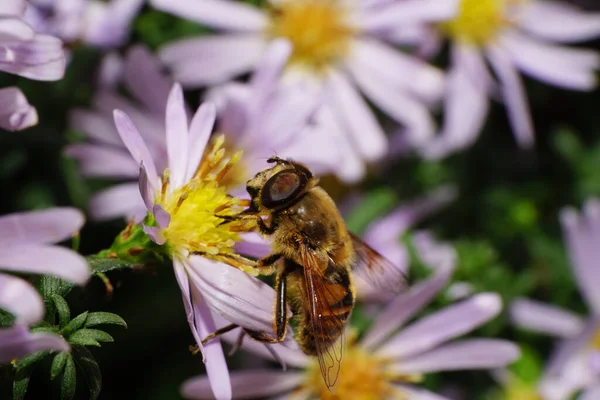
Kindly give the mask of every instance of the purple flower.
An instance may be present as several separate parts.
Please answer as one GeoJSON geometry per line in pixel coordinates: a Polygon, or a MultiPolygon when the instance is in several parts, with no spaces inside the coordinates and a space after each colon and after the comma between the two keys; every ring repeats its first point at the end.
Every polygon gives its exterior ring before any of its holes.
{"type": "Polygon", "coordinates": [[[203,104],[188,122],[181,86],[175,83],[168,97],[165,120],[167,163],[164,173],[159,174],[155,161],[145,141],[127,114],[119,109],[114,111],[115,123],[120,137],[140,169],[139,188],[148,216],[144,221],[143,229],[156,244],[161,245],[173,262],[174,272],[181,290],[188,321],[193,335],[203,355],[214,395],[220,399],[231,398],[231,388],[220,340],[214,339],[203,345],[201,340],[216,330],[212,312],[235,324],[253,330],[266,331],[272,329],[272,307],[276,294],[272,288],[242,271],[255,272],[234,253],[234,244],[240,240],[239,232],[250,230],[243,222],[236,221],[226,224],[216,215],[229,215],[241,211],[240,200],[227,194],[225,186],[221,184],[226,174],[240,158],[240,152],[229,157],[223,149],[223,135],[216,139],[212,147],[206,149],[215,119],[215,107],[211,104],[203,104]],[[240,269],[225,265],[224,262],[234,265],[240,269]]]}
{"type": "MultiPolygon", "coordinates": [[[[188,88],[221,83],[237,75],[254,69],[259,63],[271,40],[284,37],[292,43],[293,50],[282,80],[282,85],[310,93],[315,97],[324,99],[325,109],[317,120],[324,132],[332,132],[341,139],[337,148],[343,152],[342,162],[354,172],[354,178],[364,175],[364,162],[378,160],[386,154],[387,140],[382,128],[360,92],[388,115],[409,128],[411,144],[427,142],[435,129],[427,105],[440,99],[443,91],[443,75],[440,71],[416,58],[402,53],[383,41],[379,34],[382,16],[389,12],[399,12],[396,6],[385,1],[341,1],[290,0],[265,2],[265,9],[259,9],[243,3],[220,0],[190,2],[183,0],[152,0],[151,4],[160,9],[219,30],[220,34],[181,40],[163,47],[158,55],[172,70],[176,79],[188,88]]],[[[438,1],[421,8],[421,16],[412,15],[407,18],[436,20],[452,16],[455,8],[438,1]]]]}
{"type": "MultiPolygon", "coordinates": [[[[423,197],[400,206],[387,215],[370,223],[362,236],[366,243],[376,250],[407,275],[410,260],[408,250],[401,241],[401,235],[414,224],[428,215],[437,211],[455,199],[456,191],[453,186],[442,187],[423,197]]],[[[416,249],[423,262],[433,268],[453,268],[456,260],[456,255],[454,250],[451,246],[437,242],[432,236],[425,233],[420,233],[415,242],[416,249]]],[[[366,300],[378,300],[388,301],[393,294],[382,292],[381,288],[374,287],[366,279],[356,276],[355,282],[359,296],[366,300]]]]}
{"type": "MultiPolygon", "coordinates": [[[[497,294],[489,293],[479,294],[422,318],[405,326],[407,322],[428,303],[444,286],[450,278],[451,270],[442,267],[431,278],[416,285],[395,299],[379,314],[360,340],[356,341],[351,330],[347,332],[347,339],[341,368],[334,391],[337,398],[371,398],[446,399],[417,386],[424,374],[439,371],[471,369],[482,369],[505,366],[518,358],[520,353],[518,347],[509,341],[492,339],[474,339],[450,340],[469,332],[496,316],[501,311],[501,300],[497,294]]],[[[288,398],[319,399],[331,394],[323,381],[317,361],[299,351],[273,344],[273,349],[286,364],[295,369],[285,372],[267,369],[259,369],[232,372],[233,398],[288,398]]],[[[204,399],[211,398],[207,377],[194,377],[183,384],[182,393],[185,398],[204,399]]],[[[266,350],[255,342],[246,341],[245,349],[266,358],[273,359],[266,350]]],[[[228,340],[236,340],[236,332],[228,334],[228,340]]]]}
{"type": "MultiPolygon", "coordinates": [[[[24,14],[27,3],[23,0],[4,0],[0,6],[0,71],[11,73],[31,79],[45,81],[52,81],[61,79],[65,70],[65,55],[62,47],[62,43],[58,38],[36,33],[23,19],[24,14]]],[[[18,88],[12,87],[0,89],[0,128],[11,131],[21,130],[37,124],[38,120],[37,112],[27,101],[23,94],[18,88]]]]}
{"type": "Polygon", "coordinates": [[[69,43],[79,40],[90,45],[106,48],[116,47],[123,44],[128,38],[130,24],[142,7],[144,0],[113,0],[109,1],[87,0],[30,0],[26,15],[26,21],[38,31],[56,36],[69,43]]]}
{"type": "Polygon", "coordinates": [[[8,328],[0,328],[0,363],[5,363],[39,350],[69,351],[69,345],[60,337],[45,333],[30,333],[28,327],[42,320],[44,310],[43,300],[31,284],[24,280],[5,273],[12,272],[52,275],[82,285],[88,280],[90,273],[87,263],[83,257],[72,251],[52,244],[69,238],[79,230],[85,221],[82,213],[72,208],[56,208],[46,210],[12,214],[0,217],[0,272],[0,300],[0,307],[15,315],[15,324],[8,328]]]}
{"type": "Polygon", "coordinates": [[[591,91],[597,86],[596,71],[600,66],[600,58],[596,51],[567,47],[563,45],[592,39],[600,35],[600,13],[593,14],[580,11],[575,7],[564,2],[541,0],[523,1],[499,0],[461,0],[460,11],[454,20],[439,25],[435,30],[451,40],[451,62],[445,99],[445,122],[440,134],[431,144],[423,148],[423,153],[429,157],[441,157],[471,145],[476,139],[485,121],[489,107],[488,97],[499,97],[504,101],[517,143],[522,147],[531,147],[534,141],[534,131],[526,96],[519,72],[554,86],[574,90],[591,91]],[[487,59],[497,79],[493,77],[486,64],[487,59]]]}
{"type": "Polygon", "coordinates": [[[573,271],[581,293],[590,311],[590,316],[586,318],[564,309],[551,305],[527,299],[521,299],[514,302],[510,309],[512,319],[515,324],[525,329],[550,335],[560,339],[558,349],[549,364],[546,374],[548,378],[540,383],[540,392],[547,398],[553,400],[567,399],[578,390],[595,391],[600,384],[600,366],[597,361],[600,350],[600,322],[598,318],[600,311],[600,297],[596,286],[600,283],[598,263],[600,255],[600,202],[592,198],[585,204],[582,216],[573,209],[564,209],[561,214],[561,222],[573,271]]]}

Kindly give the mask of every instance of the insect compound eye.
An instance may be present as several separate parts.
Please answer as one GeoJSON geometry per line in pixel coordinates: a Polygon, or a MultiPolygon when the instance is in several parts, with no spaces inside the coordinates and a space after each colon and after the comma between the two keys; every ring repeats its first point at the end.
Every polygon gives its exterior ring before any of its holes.
{"type": "Polygon", "coordinates": [[[268,180],[263,189],[261,198],[263,205],[268,208],[275,208],[284,204],[294,199],[297,195],[301,193],[306,184],[306,177],[294,170],[285,170],[276,174],[268,180]]]}

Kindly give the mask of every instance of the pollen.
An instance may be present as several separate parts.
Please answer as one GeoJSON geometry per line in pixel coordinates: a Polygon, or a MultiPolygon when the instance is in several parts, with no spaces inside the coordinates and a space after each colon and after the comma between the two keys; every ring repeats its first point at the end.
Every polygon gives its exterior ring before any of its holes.
{"type": "Polygon", "coordinates": [[[482,46],[494,39],[499,31],[510,24],[510,14],[511,6],[519,2],[521,0],[462,0],[459,9],[458,13],[454,20],[440,24],[441,30],[448,36],[456,40],[480,46],[482,46]]]}
{"type": "Polygon", "coordinates": [[[227,174],[241,158],[241,151],[228,158],[223,147],[224,139],[222,135],[213,143],[191,180],[181,187],[175,188],[170,187],[168,170],[161,180],[161,187],[156,197],[156,203],[161,205],[170,216],[169,226],[163,228],[161,232],[173,254],[184,256],[191,254],[198,254],[221,261],[225,257],[234,255],[233,246],[240,240],[239,233],[250,230],[252,225],[245,221],[234,221],[228,222],[222,217],[236,214],[243,210],[243,201],[227,194],[227,187],[224,183],[227,174]]]}
{"type": "Polygon", "coordinates": [[[350,48],[350,41],[355,31],[348,21],[348,12],[342,5],[342,0],[285,0],[278,3],[270,10],[271,22],[267,34],[272,37],[284,37],[290,40],[294,49],[290,59],[290,64],[318,71],[323,71],[339,62],[348,55],[350,48]]]}
{"type": "Polygon", "coordinates": [[[323,400],[340,400],[344,399],[371,400],[387,399],[408,400],[408,396],[394,385],[395,383],[406,382],[412,383],[420,380],[420,377],[406,376],[400,376],[391,372],[389,366],[389,362],[368,352],[364,349],[354,344],[354,340],[349,338],[343,357],[341,366],[335,386],[329,389],[324,382],[318,362],[315,360],[306,370],[307,377],[304,386],[298,389],[303,392],[308,389],[313,393],[313,397],[323,400]]]}

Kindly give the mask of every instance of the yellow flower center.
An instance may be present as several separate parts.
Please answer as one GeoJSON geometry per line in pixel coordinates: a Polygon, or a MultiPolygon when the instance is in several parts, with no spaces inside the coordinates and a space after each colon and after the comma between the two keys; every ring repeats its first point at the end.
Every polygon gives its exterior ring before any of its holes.
{"type": "Polygon", "coordinates": [[[322,71],[335,64],[345,57],[349,51],[351,37],[354,33],[354,28],[347,23],[347,11],[343,7],[340,0],[285,0],[275,5],[270,11],[271,23],[266,33],[272,37],[285,37],[293,43],[293,53],[290,59],[290,63],[311,68],[318,71],[322,71]]]}
{"type": "Polygon", "coordinates": [[[484,45],[495,38],[496,34],[502,29],[511,23],[509,15],[511,6],[517,5],[523,0],[462,0],[460,4],[458,14],[453,20],[440,24],[441,30],[452,39],[480,46],[484,45]]]}
{"type": "Polygon", "coordinates": [[[186,256],[191,253],[203,255],[207,257],[222,260],[224,256],[233,255],[233,245],[240,240],[238,233],[250,230],[253,224],[246,221],[234,221],[226,224],[222,224],[225,220],[218,216],[233,215],[243,210],[242,205],[243,201],[227,194],[227,187],[223,184],[226,173],[240,160],[241,152],[236,153],[230,158],[225,157],[224,137],[220,136],[214,142],[211,149],[204,157],[193,178],[182,186],[177,188],[170,188],[168,170],[164,175],[161,188],[155,198],[155,202],[163,207],[169,214],[171,218],[167,227],[162,230],[162,234],[175,256],[186,256]]]}
{"type": "Polygon", "coordinates": [[[307,368],[305,384],[297,390],[304,390],[308,389],[313,393],[313,397],[323,400],[343,400],[347,399],[364,400],[373,400],[388,399],[407,400],[408,396],[392,384],[399,382],[417,382],[421,380],[421,376],[402,376],[392,372],[388,369],[389,363],[385,360],[375,356],[354,343],[353,338],[348,338],[346,348],[344,352],[341,366],[335,386],[329,389],[324,382],[319,365],[316,360],[307,368]]]}

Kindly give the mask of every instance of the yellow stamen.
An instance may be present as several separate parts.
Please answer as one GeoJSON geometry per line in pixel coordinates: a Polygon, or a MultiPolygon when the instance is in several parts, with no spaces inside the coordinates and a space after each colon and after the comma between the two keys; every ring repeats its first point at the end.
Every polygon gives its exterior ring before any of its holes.
{"type": "Polygon", "coordinates": [[[511,25],[511,7],[518,4],[524,0],[462,0],[459,9],[458,13],[454,20],[440,24],[441,30],[452,39],[480,46],[484,45],[494,39],[499,31],[505,27],[511,25]]]}
{"type": "Polygon", "coordinates": [[[156,198],[156,203],[161,205],[169,214],[171,218],[167,227],[163,229],[161,233],[172,250],[175,256],[186,256],[191,253],[199,253],[221,261],[226,257],[234,253],[233,247],[240,239],[238,233],[249,231],[254,226],[252,221],[234,221],[224,224],[225,220],[216,215],[233,215],[243,210],[240,199],[228,195],[226,191],[227,187],[223,183],[224,176],[241,157],[241,153],[236,153],[232,158],[227,158],[223,146],[224,139],[220,137],[214,141],[212,147],[198,168],[193,178],[186,184],[178,188],[171,188],[168,177],[168,170],[163,176],[161,188],[156,198]]]}
{"type": "Polygon", "coordinates": [[[406,376],[393,373],[389,367],[389,362],[368,352],[354,342],[353,335],[349,335],[343,355],[342,363],[336,384],[333,388],[328,389],[323,379],[319,365],[316,360],[307,368],[305,384],[298,390],[304,390],[308,389],[313,393],[314,397],[323,400],[339,400],[346,399],[367,400],[392,399],[405,400],[409,397],[396,387],[393,383],[403,382],[414,383],[422,381],[422,376],[406,376]]]}
{"type": "Polygon", "coordinates": [[[287,0],[279,3],[270,10],[271,22],[267,32],[271,37],[285,37],[293,43],[293,53],[289,63],[321,71],[337,63],[347,55],[350,49],[350,40],[356,30],[348,22],[347,10],[343,8],[340,0],[287,0]]]}
{"type": "Polygon", "coordinates": [[[504,394],[503,398],[506,400],[542,400],[541,396],[538,394],[534,385],[526,384],[520,381],[516,381],[504,388],[504,394]]]}

